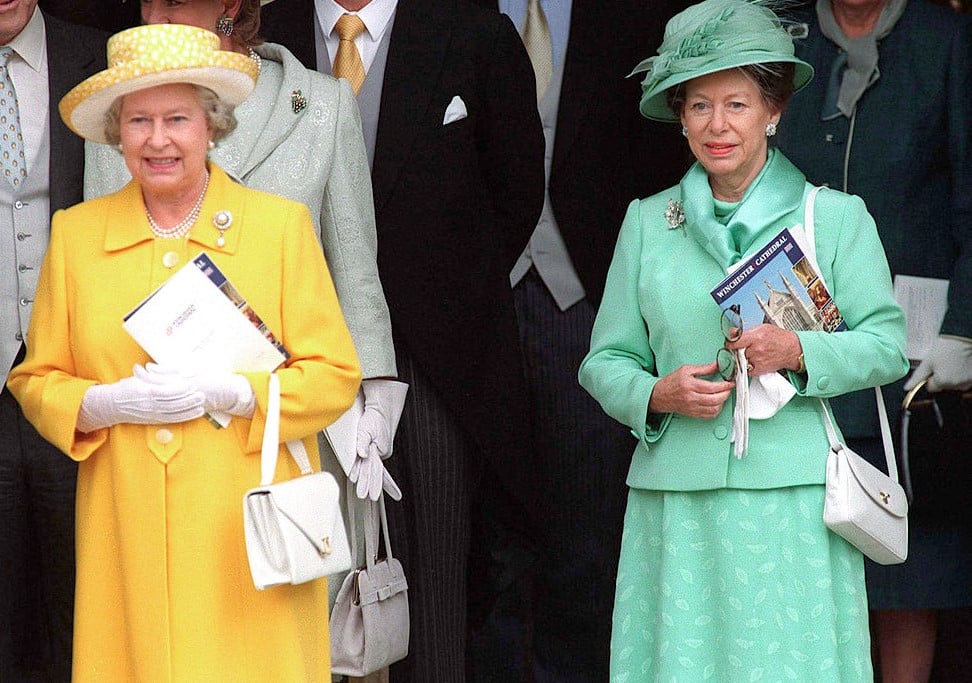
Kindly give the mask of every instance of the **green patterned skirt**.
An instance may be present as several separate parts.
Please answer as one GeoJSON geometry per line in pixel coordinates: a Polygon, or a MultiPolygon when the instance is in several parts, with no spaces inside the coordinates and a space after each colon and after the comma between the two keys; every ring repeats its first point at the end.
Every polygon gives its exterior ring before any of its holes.
{"type": "Polygon", "coordinates": [[[804,683],[844,683],[873,680],[863,556],[822,524],[823,485],[764,490],[718,490],[687,492],[629,490],[618,575],[611,644],[611,683],[730,681],[798,681],[804,683]]]}

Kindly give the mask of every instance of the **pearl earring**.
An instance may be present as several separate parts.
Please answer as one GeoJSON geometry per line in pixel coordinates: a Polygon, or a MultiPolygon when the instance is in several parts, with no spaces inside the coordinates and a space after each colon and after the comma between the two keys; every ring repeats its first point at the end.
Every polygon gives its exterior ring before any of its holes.
{"type": "Polygon", "coordinates": [[[119,153],[123,153],[123,146],[121,142],[119,142],[115,147],[119,153]]]}
{"type": "Polygon", "coordinates": [[[769,122],[766,126],[765,131],[766,137],[770,137],[774,136],[777,132],[777,124],[774,122],[769,122]]]}
{"type": "Polygon", "coordinates": [[[211,150],[215,149],[216,145],[216,144],[213,140],[209,140],[207,144],[208,149],[211,150]]]}
{"type": "Polygon", "coordinates": [[[683,125],[681,129],[681,133],[684,137],[688,138],[688,131],[687,126],[683,125]]]}

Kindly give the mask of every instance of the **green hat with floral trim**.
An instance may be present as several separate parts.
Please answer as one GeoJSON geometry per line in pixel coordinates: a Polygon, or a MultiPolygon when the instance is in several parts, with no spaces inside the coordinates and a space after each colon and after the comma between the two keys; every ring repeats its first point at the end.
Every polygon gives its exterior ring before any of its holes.
{"type": "Polygon", "coordinates": [[[642,85],[643,92],[639,109],[646,118],[662,121],[679,121],[679,116],[668,107],[666,93],[670,88],[700,76],[735,67],[776,62],[791,62],[795,64],[794,87],[795,91],[806,85],[813,77],[813,67],[795,56],[792,38],[777,15],[766,5],[744,0],[706,0],[689,7],[673,17],[667,23],[663,41],[656,55],[643,60],[630,74],[647,73],[642,85]]]}

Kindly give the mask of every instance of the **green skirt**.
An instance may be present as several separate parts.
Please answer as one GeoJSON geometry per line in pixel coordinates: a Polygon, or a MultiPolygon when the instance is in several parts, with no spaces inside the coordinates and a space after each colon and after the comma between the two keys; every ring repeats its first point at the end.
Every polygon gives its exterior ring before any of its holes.
{"type": "Polygon", "coordinates": [[[727,681],[793,681],[819,683],[873,681],[863,555],[823,525],[824,487],[818,485],[765,490],[718,490],[687,492],[630,490],[623,531],[611,640],[611,683],[727,681]]]}

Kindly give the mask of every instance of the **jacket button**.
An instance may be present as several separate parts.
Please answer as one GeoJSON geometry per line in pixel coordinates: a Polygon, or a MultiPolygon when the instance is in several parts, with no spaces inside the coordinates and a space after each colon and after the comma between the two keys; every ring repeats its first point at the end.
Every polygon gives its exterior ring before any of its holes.
{"type": "Polygon", "coordinates": [[[162,262],[165,268],[170,269],[177,265],[179,261],[179,254],[173,251],[165,253],[162,258],[162,262]]]}
{"type": "Polygon", "coordinates": [[[169,429],[165,428],[161,428],[157,430],[155,436],[156,440],[162,445],[166,445],[172,442],[174,435],[169,429]]]}
{"type": "Polygon", "coordinates": [[[722,440],[726,439],[729,434],[728,428],[724,425],[720,425],[715,427],[714,431],[714,435],[717,439],[722,440]]]}

